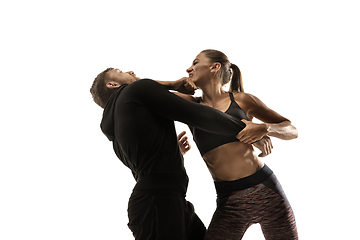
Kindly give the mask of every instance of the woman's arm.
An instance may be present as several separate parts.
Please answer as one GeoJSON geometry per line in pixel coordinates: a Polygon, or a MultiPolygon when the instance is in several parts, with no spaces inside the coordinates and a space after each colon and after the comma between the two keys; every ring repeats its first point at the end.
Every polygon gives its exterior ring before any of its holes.
{"type": "Polygon", "coordinates": [[[155,81],[159,83],[162,85],[168,90],[172,90],[183,93],[188,94],[194,94],[196,89],[197,89],[196,85],[188,78],[186,77],[184,77],[180,79],[175,81],[161,81],[157,80],[155,81]]]}
{"type": "Polygon", "coordinates": [[[283,140],[289,140],[297,138],[298,134],[297,130],[288,119],[282,116],[273,110],[267,107],[261,100],[254,96],[249,94],[241,93],[243,94],[236,94],[235,99],[243,103],[244,107],[246,110],[247,114],[252,116],[262,121],[262,124],[258,124],[250,122],[251,121],[241,120],[247,125],[236,137],[242,142],[250,144],[261,139],[266,135],[276,137],[283,140]]]}

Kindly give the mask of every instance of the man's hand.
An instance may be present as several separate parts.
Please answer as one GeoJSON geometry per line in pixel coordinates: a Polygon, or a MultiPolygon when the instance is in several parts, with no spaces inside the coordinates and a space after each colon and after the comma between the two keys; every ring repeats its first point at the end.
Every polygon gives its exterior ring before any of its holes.
{"type": "Polygon", "coordinates": [[[239,141],[247,144],[251,144],[263,138],[268,132],[268,128],[266,124],[258,124],[242,119],[241,121],[245,123],[247,125],[246,126],[241,132],[240,131],[236,137],[240,140],[239,141]]]}
{"type": "Polygon", "coordinates": [[[172,90],[173,90],[177,91],[181,93],[193,95],[195,92],[195,91],[197,88],[193,81],[187,77],[184,77],[178,80],[173,82],[173,86],[172,90]]]}
{"type": "Polygon", "coordinates": [[[273,146],[270,137],[266,136],[265,135],[262,139],[252,144],[254,146],[260,150],[261,151],[263,151],[257,156],[261,157],[264,157],[268,155],[272,152],[273,146]]]}
{"type": "Polygon", "coordinates": [[[191,148],[191,145],[189,144],[187,136],[185,136],[186,132],[187,131],[185,131],[181,132],[178,136],[178,139],[180,148],[182,155],[185,155],[187,151],[188,152],[191,148]]]}

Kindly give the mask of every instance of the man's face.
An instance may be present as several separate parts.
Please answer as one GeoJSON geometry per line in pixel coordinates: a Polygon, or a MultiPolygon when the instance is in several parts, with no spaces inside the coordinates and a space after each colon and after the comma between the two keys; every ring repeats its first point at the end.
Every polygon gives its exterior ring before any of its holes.
{"type": "Polygon", "coordinates": [[[123,84],[129,84],[141,78],[137,77],[135,73],[131,71],[127,72],[122,72],[122,71],[118,69],[114,69],[109,71],[105,74],[106,78],[109,82],[113,82],[114,84],[118,84],[119,86],[123,84]]]}

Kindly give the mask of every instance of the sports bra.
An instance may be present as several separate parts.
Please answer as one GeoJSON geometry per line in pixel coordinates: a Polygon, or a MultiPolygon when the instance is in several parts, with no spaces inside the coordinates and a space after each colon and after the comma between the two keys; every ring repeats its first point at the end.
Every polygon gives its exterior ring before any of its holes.
{"type": "MultiPolygon", "coordinates": [[[[227,143],[234,142],[238,141],[238,140],[235,135],[234,137],[219,135],[215,134],[200,130],[200,129],[189,126],[192,132],[194,141],[196,144],[200,152],[201,156],[213,149],[227,143]]],[[[229,107],[225,112],[226,113],[241,120],[242,119],[248,120],[248,119],[245,113],[241,108],[236,102],[234,99],[233,93],[229,92],[230,100],[231,98],[231,103],[229,107]]],[[[199,98],[198,103],[202,100],[200,99],[199,98]]]]}

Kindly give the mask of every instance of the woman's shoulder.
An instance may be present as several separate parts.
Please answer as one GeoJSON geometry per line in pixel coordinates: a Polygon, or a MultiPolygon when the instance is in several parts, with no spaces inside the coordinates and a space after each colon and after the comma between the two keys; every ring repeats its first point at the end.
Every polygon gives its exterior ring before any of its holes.
{"type": "Polygon", "coordinates": [[[234,99],[239,102],[246,104],[247,103],[249,104],[254,103],[254,102],[256,98],[254,95],[248,93],[242,92],[233,92],[234,99]]]}
{"type": "Polygon", "coordinates": [[[252,118],[251,111],[256,108],[258,104],[257,102],[258,102],[257,98],[253,95],[248,93],[240,92],[233,92],[233,94],[234,98],[237,103],[245,112],[249,120],[251,121],[252,118]]]}

